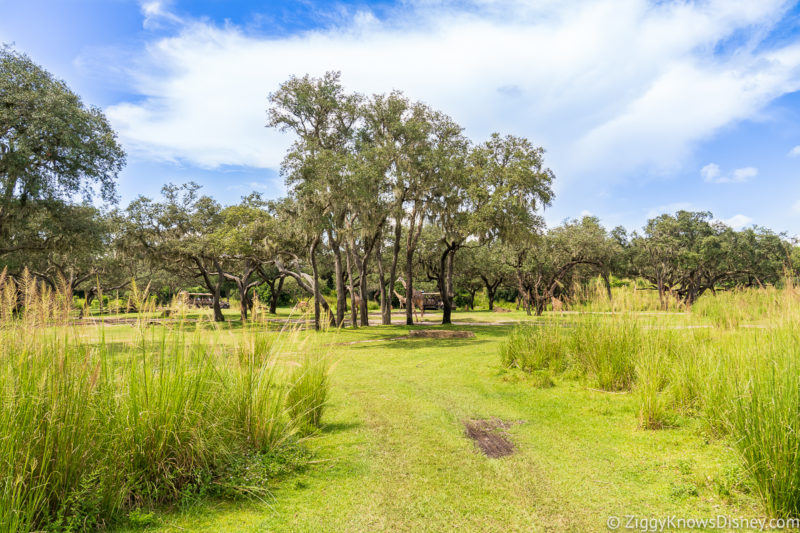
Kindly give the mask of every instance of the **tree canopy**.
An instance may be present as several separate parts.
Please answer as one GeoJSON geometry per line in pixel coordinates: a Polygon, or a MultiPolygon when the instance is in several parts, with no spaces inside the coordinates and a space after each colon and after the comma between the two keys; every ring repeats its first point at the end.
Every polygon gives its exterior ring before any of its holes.
{"type": "Polygon", "coordinates": [[[0,49],[0,254],[26,248],[44,248],[49,243],[37,237],[35,229],[26,224],[26,219],[37,210],[50,209],[57,216],[62,202],[70,203],[77,194],[87,201],[97,196],[106,201],[115,200],[116,179],[125,162],[125,155],[104,115],[98,108],[88,106],[61,81],[56,79],[24,54],[20,54],[6,46],[0,49]]]}
{"type": "Polygon", "coordinates": [[[5,47],[0,52],[0,259],[13,277],[26,269],[42,283],[82,291],[88,302],[107,291],[123,290],[132,281],[150,284],[165,299],[193,286],[212,293],[215,320],[224,320],[222,294],[238,297],[242,321],[247,320],[257,294],[268,299],[271,313],[286,294],[313,302],[315,326],[370,325],[369,302],[378,302],[382,324],[391,324],[393,306],[405,304],[405,322],[413,323],[414,308],[427,296],[441,302],[443,323],[449,323],[456,304],[474,306],[478,293],[484,291],[491,310],[499,293],[532,313],[577,297],[576,288],[599,278],[610,297],[613,282],[626,277],[657,291],[665,308],[675,298],[689,306],[706,292],[735,287],[776,284],[800,267],[798,248],[783,236],[756,226],[737,231],[714,219],[710,213],[681,211],[654,217],[640,231],[608,230],[594,217],[569,220],[548,229],[541,212],[553,202],[554,173],[544,165],[545,150],[528,139],[496,132],[483,141],[473,142],[453,118],[397,91],[367,96],[345,90],[338,72],[290,78],[269,95],[266,124],[293,137],[281,167],[288,195],[267,201],[255,192],[233,205],[222,205],[193,183],[165,185],[160,198],[139,197],[122,209],[107,210],[91,202],[114,202],[117,176],[126,158],[104,116],[27,57],[5,47]]]}

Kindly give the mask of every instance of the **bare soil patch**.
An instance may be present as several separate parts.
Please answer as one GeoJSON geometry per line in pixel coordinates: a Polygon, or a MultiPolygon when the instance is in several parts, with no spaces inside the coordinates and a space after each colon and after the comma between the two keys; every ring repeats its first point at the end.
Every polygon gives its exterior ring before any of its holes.
{"type": "Polygon", "coordinates": [[[448,338],[471,338],[475,337],[474,332],[468,331],[444,330],[411,330],[409,333],[409,337],[414,338],[435,338],[439,339],[448,338]]]}
{"type": "Polygon", "coordinates": [[[514,445],[509,439],[506,430],[512,426],[522,422],[507,422],[497,418],[493,418],[482,420],[467,420],[463,422],[465,429],[465,434],[474,441],[484,455],[490,458],[498,458],[510,455],[514,452],[514,445]]]}
{"type": "Polygon", "coordinates": [[[327,344],[330,346],[344,346],[361,344],[368,343],[383,342],[387,341],[400,340],[408,339],[408,336],[400,336],[396,337],[384,338],[373,339],[369,339],[353,341],[335,343],[327,344]]]}

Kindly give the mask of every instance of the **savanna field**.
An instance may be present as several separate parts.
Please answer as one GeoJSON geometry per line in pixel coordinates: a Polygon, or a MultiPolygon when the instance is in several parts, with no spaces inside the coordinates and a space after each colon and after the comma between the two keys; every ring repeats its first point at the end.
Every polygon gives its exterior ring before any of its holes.
{"type": "Polygon", "coordinates": [[[0,502],[0,523],[5,531],[107,529],[118,531],[331,531],[343,530],[603,531],[609,517],[774,518],[797,516],[800,497],[798,389],[800,290],[790,286],[703,295],[691,310],[660,311],[654,292],[617,288],[611,303],[601,290],[575,309],[530,316],[503,302],[509,312],[457,311],[454,326],[387,326],[314,332],[288,307],[271,316],[257,304],[251,322],[215,324],[208,313],[174,303],[168,314],[149,307],[147,291],[136,289],[132,296],[141,312],[74,320],[57,292],[28,290],[25,314],[11,315],[15,287],[4,279],[0,423],[4,484],[0,502]],[[409,338],[413,329],[471,331],[470,338],[409,338]]]}
{"type": "Polygon", "coordinates": [[[800,531],[800,155],[800,2],[605,0],[587,2],[417,1],[190,2],[183,0],[0,2],[0,533],[183,532],[421,532],[800,531]]]}

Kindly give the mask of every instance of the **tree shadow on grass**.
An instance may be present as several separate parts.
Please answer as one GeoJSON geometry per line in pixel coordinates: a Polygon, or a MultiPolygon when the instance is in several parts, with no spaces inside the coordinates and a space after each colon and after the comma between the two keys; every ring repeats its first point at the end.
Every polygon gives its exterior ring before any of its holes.
{"type": "Polygon", "coordinates": [[[362,424],[358,422],[334,422],[325,424],[320,428],[320,432],[324,434],[330,434],[342,432],[358,428],[362,426],[362,424]]]}
{"type": "Polygon", "coordinates": [[[365,349],[373,351],[385,348],[408,350],[431,349],[445,349],[463,347],[472,347],[508,337],[514,326],[477,326],[449,325],[447,326],[418,326],[398,327],[395,335],[382,339],[369,340],[369,342],[357,343],[348,346],[349,349],[361,351],[365,349]],[[441,330],[439,329],[473,331],[477,336],[472,338],[411,338],[407,336],[408,331],[425,329],[441,330]]]}
{"type": "Polygon", "coordinates": [[[429,339],[425,338],[415,339],[407,338],[409,339],[395,340],[387,341],[387,344],[378,344],[353,346],[357,350],[370,349],[374,351],[388,346],[393,349],[407,350],[442,349],[449,349],[453,348],[474,346],[490,342],[488,340],[475,338],[467,339],[429,339]]]}

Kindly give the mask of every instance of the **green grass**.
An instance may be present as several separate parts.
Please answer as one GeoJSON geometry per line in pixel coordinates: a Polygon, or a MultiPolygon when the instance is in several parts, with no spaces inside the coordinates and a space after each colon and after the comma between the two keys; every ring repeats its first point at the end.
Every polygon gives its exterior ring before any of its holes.
{"type": "MultiPolygon", "coordinates": [[[[190,479],[164,480],[149,472],[149,496],[165,490],[168,496],[124,506],[128,517],[115,527],[121,531],[452,531],[604,531],[610,515],[715,517],[719,516],[797,515],[800,454],[797,417],[800,338],[793,324],[799,314],[793,291],[759,295],[733,293],[692,312],[654,312],[652,292],[621,295],[644,309],[639,313],[614,314],[598,305],[583,313],[569,312],[530,317],[523,312],[457,311],[451,328],[475,331],[474,339],[407,339],[405,325],[274,335],[291,315],[288,309],[243,326],[236,310],[226,310],[227,323],[211,324],[208,310],[193,310],[185,316],[194,334],[176,337],[176,324],[81,326],[71,333],[87,347],[104,350],[102,360],[114,367],[147,368],[166,385],[151,384],[164,398],[138,383],[136,402],[163,402],[143,410],[148,416],[131,426],[142,434],[140,450],[162,450],[145,458],[157,466],[179,456],[183,464],[213,464],[190,479]],[[464,420],[496,418],[511,422],[508,432],[516,453],[501,459],[487,459],[464,434],[464,420]],[[232,393],[204,392],[191,380],[200,375],[210,384],[219,378],[202,373],[201,354],[210,354],[232,393]],[[234,432],[242,438],[232,450],[212,432],[198,442],[196,433],[181,433],[193,423],[209,431],[234,432]],[[724,320],[725,307],[771,301],[742,319],[724,320]],[[177,408],[193,390],[201,396],[183,416],[177,408]],[[186,352],[193,371],[186,372],[180,357],[158,357],[186,352]],[[131,341],[137,345],[141,359],[131,359],[131,341]],[[266,365],[261,353],[277,354],[266,365]],[[752,320],[766,328],[744,328],[752,320]],[[234,497],[242,492],[259,498],[234,497]]],[[[70,503],[92,505],[98,483],[110,484],[123,468],[104,459],[115,468],[86,471],[72,487],[70,503]]],[[[75,368],[84,372],[68,386],[86,389],[94,369],[78,351],[75,368]]],[[[128,462],[127,446],[108,436],[113,452],[128,462]]],[[[71,420],[67,404],[61,417],[77,428],[88,428],[83,420],[71,420]]],[[[442,314],[433,311],[424,320],[439,321],[442,314]]],[[[41,327],[58,338],[59,327],[41,327]]],[[[116,431],[124,436],[126,423],[117,422],[116,431]]],[[[13,415],[0,422],[10,428],[13,415]]]]}
{"type": "Polygon", "coordinates": [[[800,515],[800,331],[795,320],[788,320],[766,330],[751,330],[732,335],[706,346],[706,359],[715,362],[713,385],[707,396],[707,409],[716,428],[730,435],[769,514],[785,517],[796,517],[800,515]]]}
{"type": "Polygon", "coordinates": [[[513,329],[505,342],[501,344],[500,349],[501,362],[505,367],[518,369],[528,372],[532,372],[548,370],[557,373],[564,371],[569,363],[568,359],[571,349],[567,333],[556,323],[543,323],[536,325],[524,324],[513,329]]]}
{"type": "MultiPolygon", "coordinates": [[[[229,332],[184,326],[147,328],[143,319],[128,329],[125,340],[109,340],[103,327],[77,328],[67,325],[52,304],[55,299],[46,294],[32,295],[21,320],[3,312],[0,340],[0,531],[89,531],[108,527],[147,507],[173,504],[197,493],[230,497],[245,494],[262,497],[267,494],[257,471],[270,466],[267,458],[284,449],[321,422],[321,405],[327,393],[328,359],[295,340],[293,333],[271,334],[256,326],[229,332]],[[285,357],[284,341],[297,357],[285,357]],[[309,405],[312,412],[297,412],[297,405],[309,405]]],[[[4,301],[13,288],[6,287],[1,293],[4,301]]]]}
{"type": "Polygon", "coordinates": [[[513,328],[501,326],[460,326],[478,333],[475,339],[440,340],[410,339],[344,345],[340,343],[398,337],[408,329],[393,326],[320,334],[338,346],[324,424],[309,444],[315,462],[304,472],[274,485],[269,503],[206,500],[188,508],[156,513],[157,524],[147,531],[328,531],[405,530],[448,531],[458,528],[471,531],[603,531],[609,514],[716,516],[722,513],[759,517],[760,509],[756,496],[741,488],[737,455],[724,441],[707,438],[700,423],[692,420],[662,431],[642,431],[638,425],[639,401],[635,393],[608,393],[591,390],[581,380],[556,378],[556,387],[542,388],[523,371],[503,369],[497,354],[501,344],[513,328]],[[504,459],[487,459],[464,434],[464,419],[492,417],[521,422],[508,430],[518,452],[504,459]]]}
{"type": "Polygon", "coordinates": [[[681,417],[692,416],[714,435],[725,438],[738,452],[747,477],[762,501],[765,511],[772,516],[793,517],[800,515],[800,344],[796,296],[792,290],[779,291],[770,289],[762,291],[743,291],[723,297],[718,295],[705,307],[725,316],[719,302],[725,302],[730,309],[730,320],[713,320],[717,327],[705,330],[665,326],[646,318],[627,314],[602,317],[587,315],[566,328],[526,327],[516,329],[500,347],[500,361],[507,368],[516,368],[532,373],[545,369],[578,369],[586,384],[607,391],[634,391],[639,404],[639,426],[645,429],[657,429],[677,425],[681,417]],[[764,314],[772,318],[769,326],[754,328],[739,327],[744,308],[752,318],[764,314]],[[752,303],[760,301],[771,302],[760,308],[752,303]]]}

